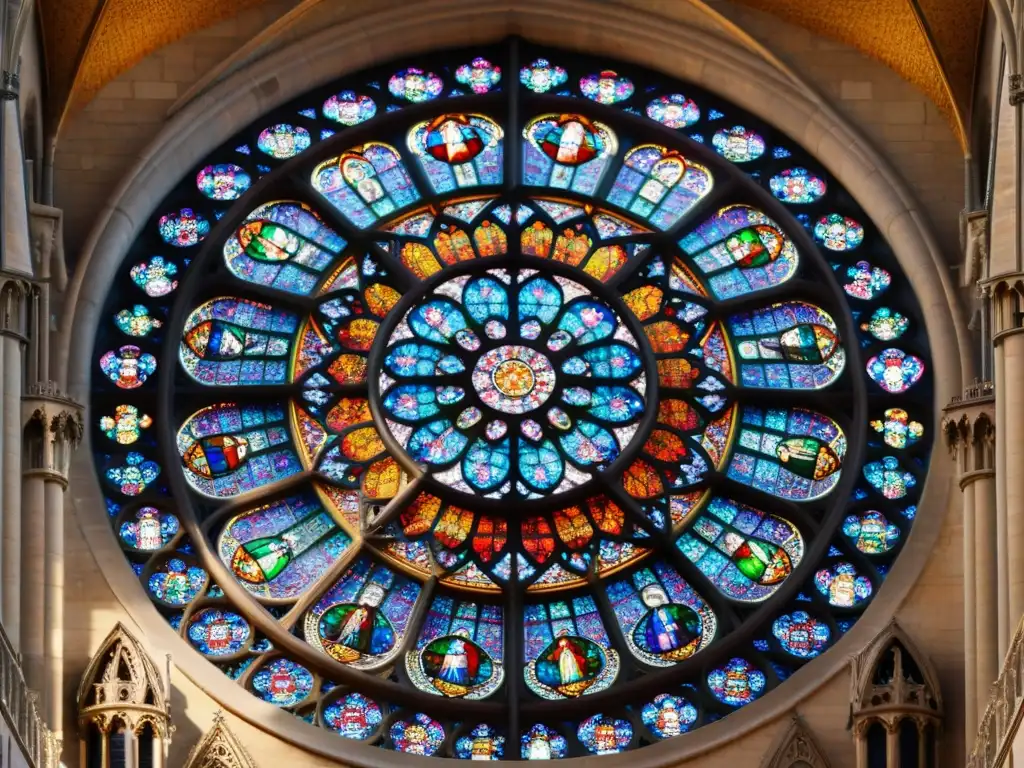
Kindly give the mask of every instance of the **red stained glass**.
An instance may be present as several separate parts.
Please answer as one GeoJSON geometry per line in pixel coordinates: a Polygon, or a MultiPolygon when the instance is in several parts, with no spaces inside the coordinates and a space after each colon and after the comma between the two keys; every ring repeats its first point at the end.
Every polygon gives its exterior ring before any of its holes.
{"type": "Polygon", "coordinates": [[[333,378],[340,384],[353,384],[365,382],[367,375],[367,359],[360,355],[350,354],[345,354],[340,356],[329,366],[328,371],[333,378]]]}
{"type": "Polygon", "coordinates": [[[522,542],[525,550],[538,564],[544,564],[555,553],[555,539],[550,525],[544,517],[531,517],[522,522],[522,542]]]}
{"type": "Polygon", "coordinates": [[[591,238],[585,234],[578,234],[571,229],[566,229],[557,239],[553,256],[553,260],[570,264],[572,266],[577,266],[581,263],[588,253],[592,244],[591,238]]]}
{"type": "Polygon", "coordinates": [[[619,506],[605,496],[601,496],[588,499],[587,504],[591,517],[599,529],[604,533],[612,535],[618,535],[622,534],[625,518],[625,513],[619,506]]]}
{"type": "Polygon", "coordinates": [[[701,419],[698,412],[685,401],[676,399],[669,399],[660,401],[658,412],[658,422],[684,432],[699,428],[701,424],[701,419]]]}
{"type": "Polygon", "coordinates": [[[502,519],[498,519],[482,516],[479,521],[472,542],[473,551],[476,552],[481,562],[489,563],[503,550],[507,542],[507,522],[502,519]]]}
{"type": "Polygon", "coordinates": [[[623,474],[623,487],[630,496],[641,500],[659,497],[664,493],[664,485],[656,470],[648,462],[637,458],[623,474]]]}
{"type": "Polygon", "coordinates": [[[340,330],[338,336],[340,343],[346,348],[358,351],[369,351],[380,325],[373,320],[357,318],[340,330]]]}
{"type": "Polygon", "coordinates": [[[427,493],[420,493],[402,514],[400,519],[405,535],[409,537],[416,537],[429,532],[436,518],[441,506],[441,499],[427,493]]]}
{"type": "Polygon", "coordinates": [[[671,359],[667,360],[657,360],[657,367],[661,386],[682,389],[689,389],[693,387],[695,382],[700,376],[700,372],[692,367],[688,360],[678,359],[671,359]]]}
{"type": "Polygon", "coordinates": [[[689,338],[688,334],[684,332],[674,323],[670,321],[661,321],[645,326],[644,330],[651,344],[652,350],[657,354],[679,353],[683,351],[689,338]]]}
{"type": "Polygon", "coordinates": [[[660,429],[655,429],[651,433],[643,449],[653,458],[670,463],[681,461],[688,454],[682,439],[673,433],[660,429]]]}
{"type": "Polygon", "coordinates": [[[523,230],[521,237],[521,249],[523,254],[537,256],[547,258],[550,252],[553,239],[553,232],[538,220],[531,226],[523,230]]]}
{"type": "Polygon", "coordinates": [[[434,531],[434,538],[444,546],[454,549],[464,542],[468,536],[472,526],[474,518],[473,513],[467,510],[449,505],[444,511],[434,531]]]}

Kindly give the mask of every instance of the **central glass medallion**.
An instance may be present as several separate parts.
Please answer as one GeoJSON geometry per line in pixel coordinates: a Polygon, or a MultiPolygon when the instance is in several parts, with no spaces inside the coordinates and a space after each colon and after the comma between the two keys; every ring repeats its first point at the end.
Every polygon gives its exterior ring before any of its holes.
{"type": "Polygon", "coordinates": [[[547,356],[528,347],[516,345],[503,345],[482,355],[475,368],[472,379],[475,390],[484,404],[503,413],[520,414],[537,409],[545,403],[553,392],[556,382],[555,371],[547,356]]]}
{"type": "Polygon", "coordinates": [[[519,500],[546,497],[580,487],[611,466],[636,439],[648,395],[649,375],[637,334],[625,324],[611,294],[598,283],[586,288],[576,273],[572,277],[548,262],[542,271],[521,266],[489,269],[474,265],[455,278],[426,283],[394,326],[380,334],[384,349],[376,396],[387,430],[420,472],[451,490],[490,498],[519,500]]]}

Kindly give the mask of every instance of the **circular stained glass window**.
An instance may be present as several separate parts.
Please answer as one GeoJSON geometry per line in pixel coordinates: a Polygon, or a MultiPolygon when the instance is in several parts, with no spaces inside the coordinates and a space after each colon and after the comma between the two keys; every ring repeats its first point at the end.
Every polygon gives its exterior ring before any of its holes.
{"type": "Polygon", "coordinates": [[[412,754],[478,758],[540,759],[610,754],[685,735],[761,698],[844,636],[877,593],[912,526],[931,448],[929,350],[919,307],[885,240],[836,179],[789,138],[716,96],[647,71],[511,42],[476,52],[378,68],[300,97],[249,127],[187,171],[126,255],[97,337],[93,402],[96,465],[115,535],[144,589],[184,643],[252,695],[338,735],[339,756],[353,740],[412,754]],[[168,238],[168,210],[194,223],[189,237],[168,238]],[[821,222],[840,222],[841,249],[822,234],[821,222]],[[358,105],[358,119],[339,119],[340,102],[358,105]],[[778,180],[813,180],[813,195],[778,180]]]}

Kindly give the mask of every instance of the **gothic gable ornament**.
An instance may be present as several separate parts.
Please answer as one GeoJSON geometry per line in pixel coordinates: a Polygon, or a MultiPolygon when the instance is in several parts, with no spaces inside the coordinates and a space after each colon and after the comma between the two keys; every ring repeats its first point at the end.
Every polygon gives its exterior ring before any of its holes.
{"type": "Polygon", "coordinates": [[[214,716],[213,725],[190,752],[184,768],[258,768],[257,765],[228,726],[222,714],[219,710],[214,716]]]}
{"type": "Polygon", "coordinates": [[[767,753],[760,768],[830,768],[829,763],[822,750],[811,734],[803,720],[798,715],[794,715],[788,727],[777,741],[775,747],[767,753]]]}

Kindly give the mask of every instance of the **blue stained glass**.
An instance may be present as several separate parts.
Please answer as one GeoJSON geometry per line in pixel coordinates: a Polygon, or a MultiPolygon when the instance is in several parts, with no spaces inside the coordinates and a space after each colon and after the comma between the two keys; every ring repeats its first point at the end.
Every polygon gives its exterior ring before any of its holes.
{"type": "Polygon", "coordinates": [[[503,613],[500,606],[484,605],[469,601],[457,600],[445,594],[434,599],[425,619],[414,649],[406,655],[406,668],[412,683],[422,690],[445,696],[471,699],[482,699],[492,694],[504,681],[503,658],[504,649],[503,632],[503,613]]]}
{"type": "Polygon", "coordinates": [[[536,278],[524,285],[519,294],[519,320],[522,321],[531,318],[537,318],[545,324],[552,323],[563,303],[562,293],[559,287],[552,281],[546,278],[536,278]]]}
{"type": "Polygon", "coordinates": [[[414,431],[406,447],[410,456],[415,461],[428,464],[445,465],[454,461],[462,454],[469,442],[468,438],[459,431],[455,430],[451,422],[447,420],[437,420],[429,423],[414,431]]]}
{"type": "Polygon", "coordinates": [[[743,706],[760,697],[764,690],[767,682],[764,673],[742,658],[734,658],[721,667],[714,670],[708,674],[708,685],[713,695],[724,704],[735,707],[743,706]]]}
{"type": "Polygon", "coordinates": [[[409,421],[420,421],[441,413],[437,403],[436,391],[435,387],[427,385],[399,385],[388,391],[383,400],[384,407],[396,418],[409,421]]]}
{"type": "Polygon", "coordinates": [[[916,485],[916,477],[911,473],[905,470],[898,459],[893,456],[885,456],[879,461],[870,462],[864,466],[863,473],[865,477],[872,486],[884,496],[889,499],[899,499],[905,497],[909,489],[916,485]]]}
{"type": "Polygon", "coordinates": [[[387,144],[369,143],[350,150],[317,166],[312,175],[313,186],[356,226],[364,230],[382,217],[394,213],[419,199],[419,195],[397,151],[387,144]]]}
{"type": "Polygon", "coordinates": [[[592,416],[608,422],[621,423],[630,422],[642,413],[644,409],[644,402],[633,390],[623,387],[595,387],[592,397],[587,390],[581,390],[584,396],[576,395],[577,399],[573,400],[568,389],[562,398],[574,405],[588,405],[588,411],[592,416]]]}
{"type": "Polygon", "coordinates": [[[738,205],[724,208],[680,241],[680,245],[692,258],[698,269],[709,276],[708,282],[715,295],[723,299],[767,289],[787,281],[795,274],[799,259],[795,246],[784,234],[777,224],[762,213],[746,206],[738,205]]]}
{"type": "Polygon", "coordinates": [[[501,760],[504,754],[505,737],[498,734],[496,730],[485,724],[481,724],[472,729],[469,735],[463,736],[456,740],[454,752],[456,758],[471,760],[501,760]]]}
{"type": "Polygon", "coordinates": [[[195,246],[204,239],[210,230],[209,221],[200,214],[189,208],[182,208],[180,211],[163,215],[158,222],[158,229],[161,237],[167,244],[182,248],[195,246]]]}
{"type": "Polygon", "coordinates": [[[830,604],[837,607],[849,608],[861,604],[871,596],[873,590],[871,582],[867,577],[859,574],[855,566],[846,562],[841,562],[815,573],[814,582],[820,593],[826,596],[830,604]]]}
{"type": "Polygon", "coordinates": [[[907,353],[899,349],[890,348],[869,359],[866,368],[871,379],[885,391],[891,394],[898,394],[907,391],[919,381],[925,372],[924,362],[916,356],[907,353]]]}
{"type": "Polygon", "coordinates": [[[611,129],[600,123],[594,123],[580,115],[542,115],[531,121],[523,131],[527,141],[523,146],[523,180],[529,186],[549,186],[562,189],[570,189],[581,194],[593,194],[617,148],[617,139],[611,129]]]}
{"type": "Polygon", "coordinates": [[[784,302],[767,308],[732,316],[729,320],[732,341],[739,365],[741,380],[744,386],[758,388],[817,389],[830,385],[843,372],[847,355],[841,345],[837,327],[831,316],[814,305],[803,302],[784,302]]]}
{"type": "Polygon", "coordinates": [[[558,327],[571,335],[579,345],[589,344],[611,336],[618,327],[614,313],[605,305],[591,301],[578,301],[570,305],[560,319],[558,327]]]}
{"type": "Polygon", "coordinates": [[[354,91],[347,90],[331,96],[323,103],[322,110],[325,117],[346,126],[352,126],[366,121],[372,118],[376,113],[377,108],[375,103],[370,97],[363,95],[357,95],[354,91]]]}
{"type": "Polygon", "coordinates": [[[226,522],[217,541],[217,551],[220,559],[244,588],[258,597],[275,599],[295,598],[305,593],[349,549],[352,539],[338,527],[331,516],[310,493],[286,498],[235,515],[226,522]]]}
{"type": "Polygon", "coordinates": [[[279,123],[264,129],[260,134],[257,141],[257,147],[266,154],[277,159],[287,159],[295,156],[311,146],[311,137],[308,130],[300,126],[295,126],[285,123],[279,123]]]}
{"type": "Polygon", "coordinates": [[[607,197],[610,202],[651,223],[662,230],[670,230],[712,187],[712,176],[707,169],[682,157],[677,151],[656,145],[642,145],[632,149],[625,156],[622,167],[607,197]]]}
{"type": "Polygon", "coordinates": [[[298,324],[298,316],[267,305],[236,298],[221,298],[207,301],[191,312],[186,320],[182,342],[179,347],[179,360],[187,372],[199,383],[220,386],[271,384],[282,384],[286,382],[293,338],[298,324]]]}
{"type": "Polygon", "coordinates": [[[565,757],[567,753],[567,742],[565,737],[557,731],[542,724],[535,724],[521,736],[521,759],[526,760],[541,760],[560,759],[565,757]]]}
{"type": "Polygon", "coordinates": [[[496,280],[485,277],[472,280],[465,287],[462,303],[473,319],[481,323],[492,317],[507,319],[509,314],[508,297],[506,289],[496,280]]]}
{"type": "Polygon", "coordinates": [[[636,351],[629,347],[617,343],[585,350],[581,356],[568,359],[563,365],[563,372],[578,375],[583,375],[617,379],[632,378],[642,366],[642,362],[636,351]]]}
{"type": "Polygon", "coordinates": [[[489,491],[501,485],[507,477],[510,469],[510,442],[506,439],[493,446],[478,438],[470,447],[462,462],[462,472],[467,481],[482,491],[489,491]]]}
{"type": "Polygon", "coordinates": [[[409,132],[409,146],[416,155],[435,192],[442,194],[461,188],[500,184],[502,180],[503,162],[502,129],[490,119],[480,115],[447,114],[414,126],[409,132]]]}
{"type": "Polygon", "coordinates": [[[615,754],[626,750],[632,741],[633,735],[633,729],[629,721],[598,714],[584,720],[577,729],[577,735],[581,743],[589,751],[597,755],[615,754]]]}
{"type": "Polygon", "coordinates": [[[773,622],[772,633],[786,652],[801,658],[812,658],[818,655],[826,649],[831,639],[831,632],[828,625],[812,617],[806,611],[796,611],[781,616],[773,622]]]}
{"type": "Polygon", "coordinates": [[[747,406],[742,412],[739,439],[728,468],[728,477],[778,497],[795,501],[807,501],[821,497],[833,489],[838,482],[846,449],[846,437],[835,421],[821,414],[799,408],[763,410],[747,406]]]}
{"type": "Polygon", "coordinates": [[[252,180],[248,173],[241,167],[233,164],[217,164],[206,166],[197,175],[196,183],[199,191],[207,197],[219,201],[228,201],[237,199],[249,189],[252,180]]]}
{"type": "Polygon", "coordinates": [[[153,572],[148,581],[149,591],[155,599],[174,606],[185,606],[200,594],[208,579],[207,573],[201,568],[187,563],[182,558],[172,557],[167,560],[153,572]]]}
{"type": "Polygon", "coordinates": [[[429,376],[459,373],[466,369],[458,357],[444,353],[440,350],[427,344],[408,343],[393,347],[385,359],[385,365],[393,374],[401,376],[429,376]]]}
{"type": "Polygon", "coordinates": [[[124,464],[110,467],[104,473],[107,480],[111,483],[123,494],[127,496],[136,496],[140,494],[157,479],[161,470],[160,464],[146,459],[142,453],[132,451],[124,457],[124,464]]]}
{"type": "Polygon", "coordinates": [[[191,617],[186,634],[192,645],[203,654],[214,657],[235,655],[243,650],[252,633],[251,625],[240,615],[231,611],[209,608],[200,611],[191,617]]]}
{"type": "Polygon", "coordinates": [[[251,678],[251,686],[254,693],[263,700],[280,707],[291,707],[301,703],[311,694],[314,686],[314,679],[312,673],[304,667],[286,658],[276,658],[257,670],[251,678]]]}
{"type": "Polygon", "coordinates": [[[560,445],[570,459],[578,464],[586,466],[593,465],[606,465],[612,462],[618,455],[619,451],[618,444],[614,436],[607,430],[593,423],[585,421],[580,421],[572,432],[559,438],[560,445]]]}
{"type": "Polygon", "coordinates": [[[651,119],[677,130],[687,127],[697,122],[700,118],[700,110],[695,101],[686,97],[682,94],[675,93],[652,100],[646,107],[646,115],[651,119]]]}
{"type": "Polygon", "coordinates": [[[698,715],[696,707],[685,698],[668,694],[662,694],[655,697],[653,701],[645,703],[641,711],[641,718],[645,726],[660,740],[677,736],[690,730],[696,722],[698,715]]]}
{"type": "Polygon", "coordinates": [[[383,712],[379,704],[359,693],[351,692],[324,707],[323,716],[324,725],[345,738],[357,740],[365,740],[372,736],[383,720],[383,712]]]}
{"type": "Polygon", "coordinates": [[[703,512],[694,521],[690,529],[678,538],[677,545],[681,552],[701,570],[725,596],[745,602],[759,602],[771,596],[787,579],[803,557],[804,543],[799,531],[788,521],[722,497],[714,497],[703,512]]]}
{"type": "Polygon", "coordinates": [[[526,441],[520,440],[518,444],[519,462],[519,472],[522,479],[528,484],[540,492],[548,491],[556,487],[561,480],[564,473],[564,465],[561,455],[551,441],[545,440],[539,445],[534,445],[526,441]]]}
{"type": "Polygon", "coordinates": [[[322,275],[346,245],[346,241],[325,225],[313,210],[303,204],[295,202],[276,202],[262,205],[250,214],[234,235],[230,236],[225,243],[223,251],[225,262],[232,273],[242,280],[292,293],[307,295],[313,292],[322,275]]]}
{"type": "Polygon", "coordinates": [[[216,497],[235,496],[295,474],[301,470],[285,421],[285,412],[282,406],[243,406],[227,403],[201,409],[188,418],[179,431],[176,442],[188,482],[199,492],[216,497]]]}
{"type": "Polygon", "coordinates": [[[467,327],[466,321],[460,309],[453,304],[445,300],[435,300],[419,306],[410,313],[409,320],[410,327],[417,335],[426,340],[446,344],[459,331],[467,327]]]}
{"type": "Polygon", "coordinates": [[[891,550],[896,546],[901,536],[900,528],[891,522],[880,512],[872,510],[862,513],[848,516],[844,519],[842,527],[843,533],[852,541],[859,551],[869,555],[883,554],[891,550]]]}
{"type": "Polygon", "coordinates": [[[424,756],[434,755],[443,745],[445,737],[445,731],[441,724],[421,712],[408,719],[395,721],[390,727],[389,732],[390,739],[394,749],[401,752],[424,756]]]}
{"type": "Polygon", "coordinates": [[[330,587],[305,615],[303,630],[306,641],[336,660],[354,667],[374,669],[392,660],[400,651],[412,611],[420,592],[419,584],[363,556],[356,560],[334,585],[330,587]]]}

